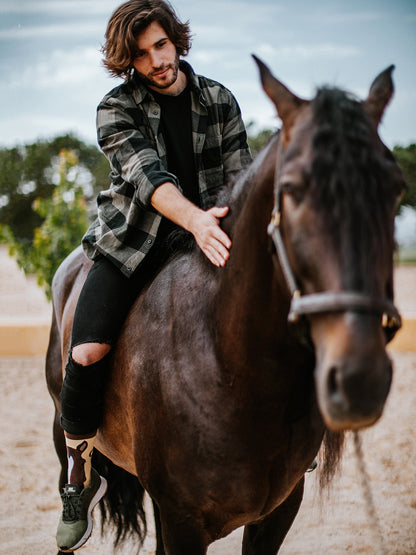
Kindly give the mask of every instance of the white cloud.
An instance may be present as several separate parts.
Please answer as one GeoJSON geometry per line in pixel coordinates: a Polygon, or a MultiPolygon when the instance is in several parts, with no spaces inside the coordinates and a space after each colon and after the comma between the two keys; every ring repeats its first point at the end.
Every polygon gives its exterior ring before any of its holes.
{"type": "Polygon", "coordinates": [[[224,53],[218,50],[211,49],[213,50],[200,50],[192,52],[191,56],[192,62],[190,63],[201,64],[211,64],[215,62],[219,61],[224,58],[224,53]]]}
{"type": "Polygon", "coordinates": [[[12,115],[8,118],[2,118],[1,125],[2,133],[0,143],[1,147],[26,144],[42,139],[48,140],[61,134],[72,132],[82,140],[85,140],[91,144],[95,144],[96,140],[95,133],[95,114],[92,110],[88,117],[74,117],[68,109],[67,113],[46,115],[45,113],[38,115],[34,114],[12,115]]]}
{"type": "Polygon", "coordinates": [[[270,45],[265,43],[261,44],[260,44],[256,50],[260,56],[274,57],[277,53],[277,51],[276,47],[270,45]]]}
{"type": "Polygon", "coordinates": [[[53,14],[66,14],[70,13],[83,15],[90,14],[105,14],[116,8],[120,4],[115,0],[50,0],[2,0],[0,7],[0,13],[16,14],[31,13],[37,14],[42,13],[50,15],[53,14]]]}
{"type": "Polygon", "coordinates": [[[103,34],[102,24],[98,21],[96,24],[89,22],[82,23],[69,23],[32,26],[26,26],[19,24],[13,28],[0,30],[0,40],[17,39],[25,40],[35,38],[44,38],[56,36],[90,36],[98,33],[103,34]]]}
{"type": "Polygon", "coordinates": [[[383,13],[376,11],[373,12],[354,12],[336,13],[328,14],[323,17],[324,22],[332,24],[337,23],[347,23],[370,22],[378,21],[384,18],[383,13]]]}
{"type": "Polygon", "coordinates": [[[263,56],[273,56],[288,60],[303,60],[324,58],[328,59],[347,58],[358,56],[360,54],[360,50],[356,47],[352,46],[342,46],[330,43],[316,44],[296,44],[292,46],[278,47],[271,46],[270,44],[262,43],[258,48],[259,54],[263,56]]]}
{"type": "Polygon", "coordinates": [[[101,65],[101,55],[97,48],[88,47],[69,51],[56,50],[33,65],[27,66],[24,70],[20,70],[10,77],[10,81],[6,85],[11,88],[18,88],[28,86],[35,89],[54,88],[59,88],[63,86],[75,86],[96,81],[97,79],[104,78],[104,70],[101,65]]]}

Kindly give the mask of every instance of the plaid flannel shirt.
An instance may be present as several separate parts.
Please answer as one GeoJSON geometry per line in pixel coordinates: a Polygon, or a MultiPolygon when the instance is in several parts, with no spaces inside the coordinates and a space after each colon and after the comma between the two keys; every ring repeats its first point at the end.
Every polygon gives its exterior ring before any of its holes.
{"type": "MultiPolygon", "coordinates": [[[[162,216],[151,205],[150,200],[156,188],[166,182],[171,182],[180,189],[180,184],[175,176],[167,171],[167,158],[164,140],[159,130],[161,108],[135,74],[129,81],[115,88],[104,97],[97,109],[97,132],[99,145],[110,162],[112,183],[110,188],[99,193],[97,198],[98,214],[83,238],[83,247],[88,257],[93,259],[100,253],[109,258],[125,275],[130,276],[153,246],[162,216]]],[[[247,137],[238,104],[230,91],[217,82],[195,74],[188,63],[180,61],[180,69],[186,73],[191,90],[192,138],[201,209],[209,208],[211,199],[231,174],[240,170],[250,163],[251,157],[247,143],[247,137]]]]}

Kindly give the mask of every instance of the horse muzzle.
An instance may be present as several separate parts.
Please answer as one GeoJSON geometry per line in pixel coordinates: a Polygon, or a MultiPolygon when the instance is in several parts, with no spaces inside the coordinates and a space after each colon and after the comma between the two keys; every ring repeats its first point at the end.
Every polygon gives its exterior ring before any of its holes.
{"type": "Polygon", "coordinates": [[[339,314],[324,315],[311,319],[311,335],[315,345],[316,357],[315,380],[319,407],[327,427],[335,431],[360,429],[374,424],[381,416],[390,387],[392,378],[392,365],[385,348],[385,336],[378,317],[373,315],[347,312],[339,314]]]}

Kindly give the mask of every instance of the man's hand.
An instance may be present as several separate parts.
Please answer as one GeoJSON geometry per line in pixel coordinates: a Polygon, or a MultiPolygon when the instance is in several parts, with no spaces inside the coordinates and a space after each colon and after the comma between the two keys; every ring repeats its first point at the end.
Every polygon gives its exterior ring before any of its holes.
{"type": "Polygon", "coordinates": [[[226,216],[229,210],[229,207],[213,207],[206,211],[199,210],[194,216],[190,223],[189,230],[194,236],[197,243],[201,250],[214,265],[219,266],[224,266],[230,256],[229,251],[231,245],[231,241],[227,235],[220,227],[220,219],[226,216]]]}
{"type": "Polygon", "coordinates": [[[224,266],[229,257],[229,250],[231,246],[231,241],[227,235],[220,227],[220,221],[229,211],[229,207],[213,207],[206,211],[200,209],[183,196],[179,190],[171,183],[167,182],[156,189],[151,198],[151,203],[154,208],[164,216],[188,231],[194,236],[198,245],[207,258],[215,265],[219,267],[224,266]]]}

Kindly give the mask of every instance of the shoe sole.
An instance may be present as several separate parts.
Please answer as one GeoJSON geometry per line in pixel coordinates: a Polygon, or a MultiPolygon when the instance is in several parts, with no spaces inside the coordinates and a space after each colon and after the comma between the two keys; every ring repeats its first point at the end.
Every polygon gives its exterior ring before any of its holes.
{"type": "Polygon", "coordinates": [[[87,541],[91,535],[93,526],[92,517],[92,512],[95,507],[105,494],[107,490],[107,482],[104,477],[100,476],[101,482],[99,487],[96,493],[92,499],[88,508],[87,513],[87,527],[86,531],[80,540],[72,548],[65,550],[60,550],[65,553],[70,553],[78,549],[84,545],[87,541]]]}

